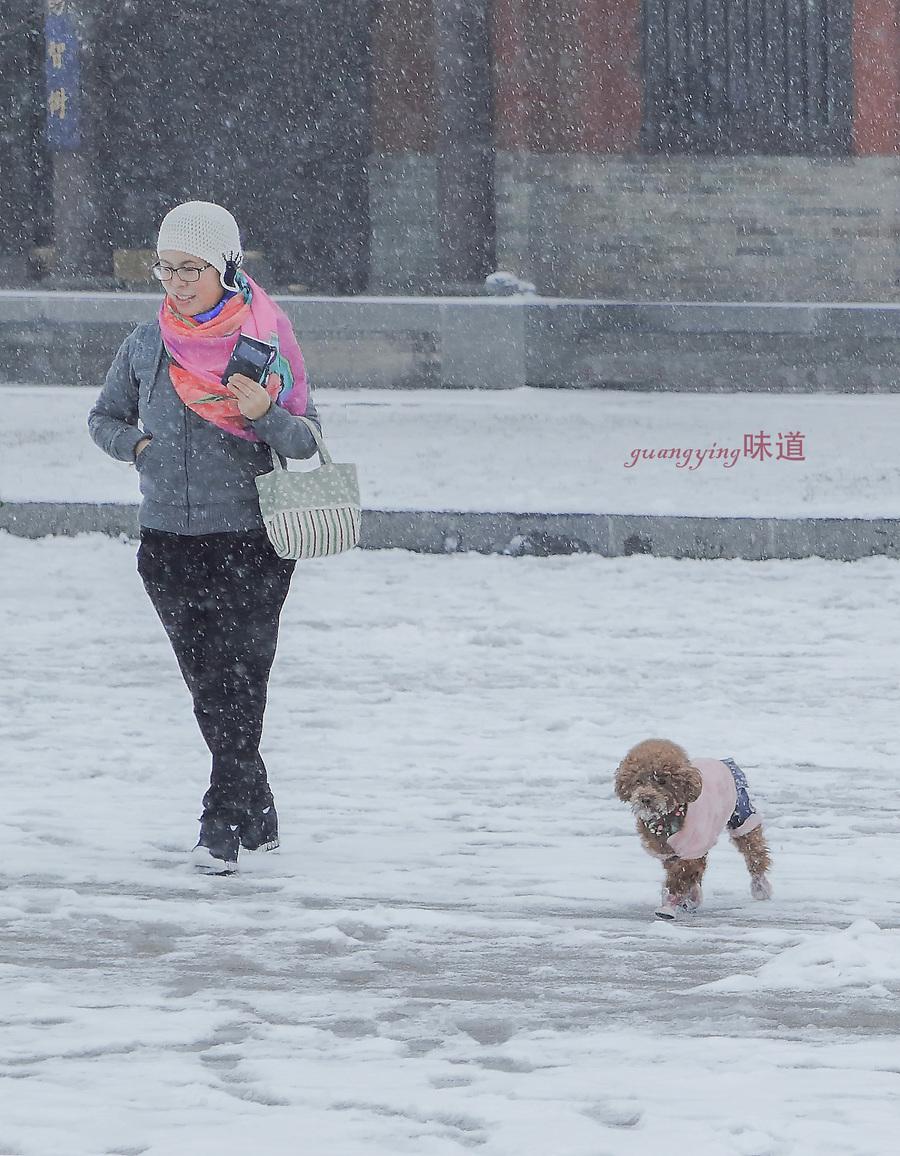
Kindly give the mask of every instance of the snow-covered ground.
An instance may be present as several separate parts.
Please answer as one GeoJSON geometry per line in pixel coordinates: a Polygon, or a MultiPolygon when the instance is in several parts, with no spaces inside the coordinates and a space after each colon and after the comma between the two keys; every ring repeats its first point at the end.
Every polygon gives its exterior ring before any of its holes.
{"type": "MultiPolygon", "coordinates": [[[[900,517],[900,463],[895,434],[900,425],[900,395],[639,394],[631,392],[523,389],[510,391],[320,391],[316,394],[333,456],[358,463],[364,501],[368,508],[805,517],[818,516],[900,517]],[[682,457],[646,458],[640,453],[677,450],[682,457]],[[757,457],[744,454],[745,434],[754,439],[748,446],[757,457]]],[[[98,391],[61,387],[0,386],[0,501],[136,501],[138,492],[133,468],[103,457],[88,439],[84,419],[98,391]]]]}
{"type": "MultiPolygon", "coordinates": [[[[281,851],[247,860],[235,879],[193,878],[186,863],[208,765],[173,658],[134,572],[134,544],[96,537],[27,541],[0,535],[2,839],[4,887],[0,894],[0,1152],[7,1156],[218,1156],[225,1151],[318,1156],[657,1156],[886,1156],[896,1150],[900,1113],[900,880],[897,748],[900,592],[897,562],[680,562],[658,559],[439,557],[369,551],[301,566],[285,610],[264,745],[284,826],[281,851]],[[733,755],[744,765],[769,826],[776,900],[752,902],[740,858],[726,845],[712,852],[704,912],[670,927],[650,920],[659,878],[612,793],[612,770],[628,745],[655,732],[677,738],[696,754],[733,755]]],[[[366,450],[364,403],[327,401],[354,453],[366,450]]],[[[644,399],[594,399],[607,413],[638,412],[644,399]]],[[[365,459],[399,451],[400,433],[365,459]]],[[[441,412],[465,414],[471,403],[462,395],[441,412]]],[[[513,443],[528,424],[518,409],[513,443]]]]}

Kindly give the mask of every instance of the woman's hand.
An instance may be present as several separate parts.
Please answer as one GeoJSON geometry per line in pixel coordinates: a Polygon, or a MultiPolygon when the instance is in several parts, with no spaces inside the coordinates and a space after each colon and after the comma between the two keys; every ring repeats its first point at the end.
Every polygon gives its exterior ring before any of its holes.
{"type": "Polygon", "coordinates": [[[140,455],[150,443],[151,439],[148,437],[142,437],[135,446],[134,453],[135,462],[140,455]]]}
{"type": "Polygon", "coordinates": [[[264,387],[247,376],[240,374],[234,374],[229,379],[227,385],[235,396],[239,410],[248,420],[257,420],[266,414],[271,406],[272,399],[264,387]]]}

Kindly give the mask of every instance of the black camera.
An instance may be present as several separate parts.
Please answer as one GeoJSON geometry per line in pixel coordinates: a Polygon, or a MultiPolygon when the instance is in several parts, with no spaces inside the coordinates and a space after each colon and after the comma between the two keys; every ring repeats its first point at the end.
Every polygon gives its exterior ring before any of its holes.
{"type": "Polygon", "coordinates": [[[259,383],[263,382],[277,355],[277,348],[241,333],[221,379],[223,384],[227,384],[229,378],[234,374],[244,375],[259,383]]]}

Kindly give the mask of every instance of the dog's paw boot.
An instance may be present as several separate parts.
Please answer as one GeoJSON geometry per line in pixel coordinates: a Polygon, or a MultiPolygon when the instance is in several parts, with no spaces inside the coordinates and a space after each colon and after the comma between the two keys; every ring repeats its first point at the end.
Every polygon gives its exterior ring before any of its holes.
{"type": "Polygon", "coordinates": [[[773,889],[769,880],[765,874],[751,876],[751,894],[754,899],[761,900],[767,900],[772,898],[773,894],[773,889]]]}
{"type": "Polygon", "coordinates": [[[669,900],[661,903],[654,913],[656,918],[669,921],[675,921],[680,904],[673,900],[669,900]]]}

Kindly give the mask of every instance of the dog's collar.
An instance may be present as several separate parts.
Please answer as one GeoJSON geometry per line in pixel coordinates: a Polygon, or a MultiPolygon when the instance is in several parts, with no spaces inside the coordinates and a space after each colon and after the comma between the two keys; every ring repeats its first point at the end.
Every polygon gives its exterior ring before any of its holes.
{"type": "Polygon", "coordinates": [[[668,839],[682,827],[686,813],[686,805],[681,804],[672,811],[655,817],[649,820],[641,818],[641,821],[648,831],[657,837],[668,839]]]}

